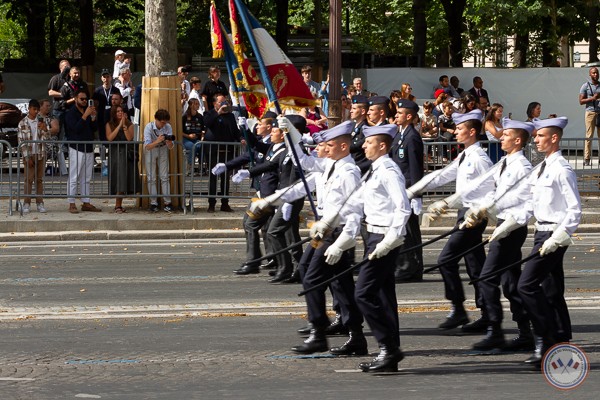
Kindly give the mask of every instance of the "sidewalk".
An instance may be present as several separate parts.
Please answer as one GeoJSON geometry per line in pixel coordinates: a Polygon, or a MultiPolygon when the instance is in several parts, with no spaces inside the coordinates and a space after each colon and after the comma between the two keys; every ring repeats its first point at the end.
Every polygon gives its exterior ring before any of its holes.
{"type": "MultiPolygon", "coordinates": [[[[193,214],[180,211],[169,214],[163,211],[151,213],[146,210],[137,208],[133,199],[125,199],[123,203],[128,212],[121,214],[114,213],[114,199],[94,199],[91,203],[102,209],[102,212],[81,212],[73,215],[67,211],[68,205],[64,199],[46,199],[45,204],[48,211],[45,215],[37,212],[34,203],[30,213],[22,216],[15,210],[12,216],[8,215],[7,200],[2,201],[0,207],[0,242],[33,241],[88,240],[157,239],[240,238],[244,237],[242,220],[249,202],[243,199],[232,200],[230,204],[235,211],[232,213],[220,212],[218,202],[215,213],[206,213],[206,201],[196,202],[196,207],[193,214]]],[[[583,204],[583,218],[578,232],[600,232],[600,197],[586,197],[581,199],[583,204]]],[[[426,235],[438,235],[448,231],[455,224],[456,212],[452,211],[433,222],[429,222],[426,213],[423,217],[422,233],[426,235]]],[[[302,220],[301,229],[306,228],[306,221],[311,218],[307,206],[301,215],[302,220]]],[[[307,231],[300,233],[307,235],[307,231]]]]}

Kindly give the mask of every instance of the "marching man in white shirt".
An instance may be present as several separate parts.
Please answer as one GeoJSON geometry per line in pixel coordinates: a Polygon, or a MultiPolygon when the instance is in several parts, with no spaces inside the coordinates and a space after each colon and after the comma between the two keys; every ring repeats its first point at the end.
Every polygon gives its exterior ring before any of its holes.
{"type": "Polygon", "coordinates": [[[581,203],[577,185],[576,175],[569,164],[563,157],[559,149],[564,127],[569,123],[566,117],[532,121],[538,132],[534,141],[538,150],[546,155],[538,173],[533,175],[532,197],[528,205],[536,220],[533,253],[538,255],[526,263],[518,283],[518,291],[532,323],[535,336],[536,346],[534,354],[524,362],[537,365],[541,364],[545,352],[556,342],[570,339],[570,319],[564,296],[564,281],[563,258],[568,246],[572,243],[571,236],[578,227],[581,217],[581,203]],[[555,288],[542,287],[543,283],[547,284],[549,274],[553,277],[555,288]]]}
{"type": "MultiPolygon", "coordinates": [[[[473,190],[458,194],[461,189],[472,186],[473,182],[491,168],[492,162],[476,138],[482,129],[482,112],[478,109],[465,114],[455,113],[452,116],[456,124],[456,140],[464,145],[465,149],[454,161],[444,168],[426,176],[407,190],[410,200],[425,191],[455,181],[457,196],[452,196],[457,204],[452,204],[445,200],[440,200],[429,206],[428,211],[435,215],[439,215],[448,209],[462,204],[458,211],[457,224],[464,222],[465,214],[470,207],[477,206],[485,195],[494,190],[493,181],[489,179],[485,180],[473,190]]],[[[482,310],[482,317],[470,324],[464,305],[465,297],[463,285],[459,273],[459,260],[454,258],[480,242],[488,221],[484,221],[471,229],[462,229],[452,233],[437,260],[444,283],[446,298],[452,302],[452,310],[445,321],[439,325],[440,329],[448,330],[461,326],[464,332],[486,332],[488,323],[481,292],[475,286],[475,299],[477,307],[482,310]]],[[[478,278],[485,261],[485,251],[482,246],[464,256],[467,272],[471,279],[478,278]]]]}
{"type": "MultiPolygon", "coordinates": [[[[364,214],[368,236],[365,256],[368,260],[360,269],[356,284],[356,301],[379,345],[380,353],[373,361],[359,364],[359,368],[364,372],[394,372],[398,370],[398,363],[405,357],[400,349],[399,325],[395,287],[395,261],[406,234],[406,225],[411,214],[411,207],[406,193],[404,177],[398,166],[388,155],[393,139],[398,132],[396,125],[364,127],[365,142],[363,146],[367,158],[372,161],[371,169],[363,179],[364,183],[356,194],[351,197],[345,207],[352,212],[347,217],[346,226],[352,226],[351,231],[358,234],[361,221],[364,214]]],[[[338,246],[337,240],[332,246],[338,246]]]]}
{"type": "MultiPolygon", "coordinates": [[[[528,180],[533,166],[525,157],[522,149],[529,141],[529,136],[534,129],[533,123],[513,120],[504,117],[503,123],[504,129],[500,147],[508,154],[497,163],[501,168],[496,168],[492,177],[497,189],[488,193],[479,206],[471,209],[465,224],[470,228],[485,218],[498,220],[491,238],[487,256],[481,274],[482,278],[522,259],[521,248],[527,236],[527,221],[529,216],[523,205],[531,199],[531,187],[528,180]]],[[[474,344],[473,350],[486,351],[505,349],[512,350],[533,350],[534,344],[528,318],[517,290],[517,286],[521,272],[520,267],[515,267],[503,273],[478,282],[479,288],[483,298],[489,322],[486,338],[474,344]],[[513,319],[518,325],[519,335],[506,344],[501,326],[503,318],[503,311],[500,299],[500,285],[502,285],[503,293],[509,301],[513,319]]]]}

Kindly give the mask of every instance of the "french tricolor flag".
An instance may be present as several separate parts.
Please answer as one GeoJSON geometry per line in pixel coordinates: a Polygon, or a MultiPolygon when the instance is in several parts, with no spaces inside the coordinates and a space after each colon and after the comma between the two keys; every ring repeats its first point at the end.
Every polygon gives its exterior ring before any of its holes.
{"type": "Polygon", "coordinates": [[[264,83],[271,103],[278,101],[282,108],[300,108],[311,107],[315,105],[315,101],[307,86],[296,68],[270,35],[247,9],[241,0],[235,0],[239,14],[245,26],[262,74],[264,83]]]}

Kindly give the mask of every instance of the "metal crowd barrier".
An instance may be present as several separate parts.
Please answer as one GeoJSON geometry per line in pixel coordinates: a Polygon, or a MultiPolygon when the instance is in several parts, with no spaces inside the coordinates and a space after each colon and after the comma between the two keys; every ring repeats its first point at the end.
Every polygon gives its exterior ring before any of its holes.
{"type": "MultiPolygon", "coordinates": [[[[144,160],[143,141],[94,141],[90,142],[60,141],[24,141],[19,144],[17,153],[16,162],[10,164],[16,173],[16,182],[10,181],[8,192],[16,198],[17,209],[21,210],[23,198],[28,196],[34,204],[37,190],[36,183],[39,178],[38,170],[34,171],[30,178],[33,182],[32,194],[26,194],[26,180],[22,149],[23,146],[46,146],[46,157],[43,170],[43,189],[42,198],[61,198],[65,200],[69,197],[78,198],[87,197],[80,194],[81,187],[77,187],[77,194],[68,195],[69,176],[68,171],[72,161],[67,156],[66,163],[67,170],[62,169],[59,161],[61,153],[68,154],[69,144],[82,148],[87,145],[93,146],[93,162],[91,176],[89,176],[90,186],[89,198],[93,199],[112,198],[120,197],[141,199],[152,197],[147,192],[147,176],[142,167],[144,160]],[[129,191],[121,195],[111,194],[111,185],[117,180],[123,179],[124,174],[112,174],[111,164],[115,167],[130,170],[137,168],[137,173],[130,174],[131,183],[129,191]],[[101,159],[100,154],[106,154],[100,149],[101,145],[108,149],[108,155],[105,161],[101,159]],[[125,167],[118,161],[125,161],[125,167]]],[[[175,168],[171,162],[169,169],[170,198],[180,198],[180,205],[184,205],[185,192],[178,190],[178,184],[173,184],[172,177],[178,177],[183,180],[184,170],[175,168]]],[[[174,142],[175,148],[169,151],[183,153],[181,142],[174,142]]],[[[157,196],[160,202],[161,196],[160,179],[157,171],[157,196]]]]}
{"type": "MultiPolygon", "coordinates": [[[[37,141],[23,142],[15,150],[7,141],[0,141],[0,197],[8,199],[8,214],[13,215],[13,200],[20,211],[25,193],[25,183],[21,147],[26,144],[38,144],[46,146],[47,154],[43,180],[44,188],[42,197],[67,199],[68,174],[60,164],[60,155],[69,144],[92,144],[94,148],[94,165],[90,183],[90,198],[116,198],[115,194],[110,194],[111,176],[103,172],[103,162],[100,158],[100,145],[109,148],[107,161],[110,165],[110,153],[117,154],[122,146],[139,149],[137,158],[140,175],[139,187],[134,187],[134,193],[122,195],[128,198],[148,198],[147,187],[142,170],[144,159],[142,147],[143,142],[103,142],[37,141]]],[[[200,200],[209,198],[250,199],[256,195],[257,187],[252,180],[245,180],[239,184],[231,183],[231,177],[238,170],[230,170],[218,177],[211,174],[211,169],[219,162],[225,163],[247,152],[247,147],[239,143],[219,142],[196,142],[192,148],[196,155],[189,170],[187,159],[187,152],[181,142],[174,142],[176,147],[172,151],[180,152],[181,168],[170,167],[169,179],[175,176],[183,180],[183,190],[179,194],[178,185],[171,185],[171,197],[178,198],[185,211],[194,212],[194,204],[200,200]],[[185,208],[186,196],[189,203],[185,208]]],[[[583,194],[596,195],[600,194],[600,164],[598,147],[600,143],[599,139],[594,139],[591,165],[585,165],[583,157],[583,148],[587,138],[579,139],[563,139],[561,143],[562,153],[577,174],[579,191],[583,194]]],[[[450,163],[461,150],[459,143],[452,142],[424,141],[425,172],[428,173],[444,167],[450,163]]],[[[455,184],[451,183],[427,193],[431,196],[443,196],[454,192],[455,184]]],[[[534,145],[528,145],[525,149],[525,154],[535,165],[544,158],[536,153],[534,145]]],[[[491,151],[487,141],[481,141],[482,147],[491,151]]],[[[157,177],[158,197],[161,198],[160,182],[157,177]]],[[[83,197],[79,194],[72,197],[79,198],[83,197]]],[[[504,154],[498,152],[498,159],[504,154]]],[[[249,168],[249,163],[241,168],[249,168]]],[[[38,176],[33,176],[34,183],[38,176]]],[[[68,168],[68,158],[65,163],[68,168]]]]}

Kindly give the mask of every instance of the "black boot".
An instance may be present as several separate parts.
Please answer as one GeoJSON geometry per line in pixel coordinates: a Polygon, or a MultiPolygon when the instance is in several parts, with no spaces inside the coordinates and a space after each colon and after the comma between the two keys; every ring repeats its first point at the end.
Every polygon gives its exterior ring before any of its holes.
{"type": "Polygon", "coordinates": [[[473,345],[473,349],[481,351],[501,350],[505,345],[505,341],[503,332],[500,323],[493,323],[488,326],[487,331],[486,337],[482,340],[478,342],[473,345]]]}
{"type": "Polygon", "coordinates": [[[534,335],[535,350],[534,351],[533,355],[528,358],[524,362],[528,364],[537,365],[541,364],[542,359],[543,355],[542,350],[543,352],[543,338],[540,336],[534,335]]]}
{"type": "Polygon", "coordinates": [[[273,284],[277,284],[281,283],[291,277],[292,272],[292,268],[287,266],[279,266],[277,272],[274,277],[268,280],[268,282],[273,284]]]}
{"type": "Polygon", "coordinates": [[[534,340],[529,321],[528,320],[524,321],[518,321],[518,333],[516,337],[507,342],[505,350],[510,351],[530,351],[535,349],[535,345],[534,340]]]}
{"type": "Polygon", "coordinates": [[[292,351],[303,354],[310,354],[318,352],[323,352],[328,350],[328,345],[325,333],[323,328],[318,328],[314,327],[311,331],[309,336],[302,345],[292,347],[292,351]]]}
{"type": "Polygon", "coordinates": [[[368,354],[368,348],[366,339],[363,333],[361,328],[361,330],[350,330],[349,334],[349,338],[342,346],[338,347],[331,348],[330,352],[335,355],[343,355],[347,356],[356,355],[364,355],[368,354]]]}
{"type": "Polygon", "coordinates": [[[296,268],[290,277],[282,282],[282,283],[287,284],[301,283],[300,273],[299,272],[297,268],[296,268]]]}
{"type": "Polygon", "coordinates": [[[462,326],[461,331],[465,333],[486,333],[489,325],[489,321],[485,313],[482,313],[481,317],[474,321],[466,324],[462,326]]]}
{"type": "Polygon", "coordinates": [[[458,305],[453,305],[450,313],[445,321],[438,326],[439,329],[447,330],[456,328],[456,327],[467,324],[469,321],[467,314],[462,304],[458,305]]]}
{"type": "Polygon", "coordinates": [[[326,335],[330,336],[335,335],[348,335],[348,330],[343,324],[341,315],[337,312],[334,320],[325,330],[326,335]]]}
{"type": "Polygon", "coordinates": [[[359,368],[364,372],[398,372],[398,364],[404,357],[404,355],[400,349],[396,347],[381,345],[379,355],[371,362],[360,363],[359,368]]]}

